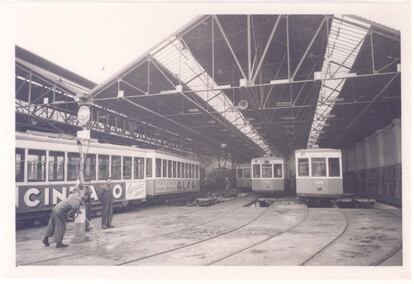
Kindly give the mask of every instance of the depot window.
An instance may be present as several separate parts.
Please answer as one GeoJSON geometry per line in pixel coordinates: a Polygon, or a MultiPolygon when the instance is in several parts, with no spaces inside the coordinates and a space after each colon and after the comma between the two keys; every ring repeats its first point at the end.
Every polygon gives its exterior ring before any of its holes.
{"type": "Polygon", "coordinates": [[[46,171],[46,151],[36,150],[29,150],[28,153],[28,181],[45,181],[46,171]]]}
{"type": "Polygon", "coordinates": [[[136,157],[134,159],[134,179],[143,179],[144,177],[144,158],[136,157]]]}
{"type": "Polygon", "coordinates": [[[242,169],[238,169],[237,172],[237,177],[238,179],[242,179],[243,177],[243,173],[242,169]]]}
{"type": "Polygon", "coordinates": [[[170,160],[168,160],[168,178],[171,178],[172,176],[172,161],[170,160]]]}
{"type": "Polygon", "coordinates": [[[185,178],[185,170],[184,167],[185,169],[184,164],[182,161],[181,166],[181,178],[185,178]]]}
{"type": "Polygon", "coordinates": [[[300,158],[296,161],[298,161],[298,176],[309,176],[309,162],[308,158],[300,158]]]}
{"type": "Polygon", "coordinates": [[[193,165],[191,164],[189,164],[189,178],[193,179],[191,178],[193,178],[193,165]]]}
{"type": "Polygon", "coordinates": [[[281,178],[282,176],[282,164],[274,164],[274,177],[277,178],[281,178]]]}
{"type": "Polygon", "coordinates": [[[199,179],[199,166],[197,165],[195,165],[196,179],[199,179]]]}
{"type": "Polygon", "coordinates": [[[115,180],[120,180],[121,178],[121,156],[111,156],[111,178],[115,180]]]}
{"type": "Polygon", "coordinates": [[[85,176],[83,177],[87,180],[95,180],[96,178],[96,155],[94,154],[88,154],[85,159],[84,164],[84,170],[85,176]]]}
{"type": "Polygon", "coordinates": [[[152,158],[146,158],[146,177],[152,177],[152,158]]]}
{"type": "Polygon", "coordinates": [[[339,177],[340,175],[340,169],[339,162],[339,158],[328,158],[329,170],[329,176],[334,177],[339,177]]]}
{"type": "Polygon", "coordinates": [[[156,165],[155,171],[156,177],[161,177],[161,159],[156,159],[156,163],[155,167],[156,165]]]}
{"type": "Polygon", "coordinates": [[[176,169],[177,167],[177,163],[178,162],[174,161],[172,163],[172,177],[175,178],[177,177],[176,169]]]}
{"type": "Polygon", "coordinates": [[[271,164],[262,164],[262,178],[272,178],[272,168],[271,164]]]}
{"type": "Polygon", "coordinates": [[[185,176],[183,177],[188,178],[189,178],[189,174],[188,165],[186,162],[184,165],[185,171],[184,169],[185,176]]]}
{"type": "Polygon", "coordinates": [[[324,158],[311,158],[312,170],[312,176],[317,177],[326,176],[326,159],[324,158]]]}
{"type": "Polygon", "coordinates": [[[243,168],[243,177],[246,179],[251,178],[251,172],[250,168],[243,168]]]}
{"type": "Polygon", "coordinates": [[[132,177],[132,158],[130,157],[123,157],[123,179],[131,179],[132,177]]]}
{"type": "Polygon", "coordinates": [[[260,178],[260,165],[258,164],[254,164],[253,167],[253,177],[256,178],[260,178]]]}
{"type": "Polygon", "coordinates": [[[15,153],[15,180],[16,182],[20,182],[24,181],[24,167],[25,155],[25,151],[24,149],[16,148],[15,153]]]}
{"type": "Polygon", "coordinates": [[[63,181],[64,179],[64,174],[65,156],[64,152],[49,151],[48,164],[49,170],[48,175],[49,173],[49,181],[63,181]]]}
{"type": "Polygon", "coordinates": [[[108,176],[109,178],[109,156],[107,155],[98,155],[98,179],[101,180],[105,180],[108,176]]]}

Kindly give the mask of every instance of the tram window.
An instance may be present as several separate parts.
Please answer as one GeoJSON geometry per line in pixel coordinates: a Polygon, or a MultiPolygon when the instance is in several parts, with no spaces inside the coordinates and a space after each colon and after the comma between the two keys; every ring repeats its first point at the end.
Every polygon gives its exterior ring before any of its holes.
{"type": "Polygon", "coordinates": [[[132,177],[132,158],[130,157],[123,157],[123,179],[131,179],[132,177]]]}
{"type": "Polygon", "coordinates": [[[45,181],[46,163],[46,151],[36,150],[29,150],[28,153],[28,181],[45,181]]]}
{"type": "Polygon", "coordinates": [[[98,155],[98,178],[99,180],[103,180],[107,178],[109,175],[109,156],[107,155],[98,155]]]}
{"type": "Polygon", "coordinates": [[[119,156],[111,156],[111,178],[115,180],[117,180],[121,179],[121,157],[119,156]]]}
{"type": "Polygon", "coordinates": [[[312,176],[316,176],[318,177],[322,176],[326,176],[326,159],[324,158],[311,158],[312,170],[312,176]]]}
{"type": "Polygon", "coordinates": [[[167,160],[164,160],[163,158],[162,163],[162,177],[165,177],[163,178],[167,177],[167,160]]]}
{"type": "Polygon", "coordinates": [[[274,164],[274,177],[277,178],[281,178],[282,176],[282,164],[274,164]]]}
{"type": "Polygon", "coordinates": [[[85,159],[84,164],[84,170],[85,176],[84,176],[86,180],[96,180],[96,155],[94,154],[88,154],[85,159]]]}
{"type": "Polygon", "coordinates": [[[155,171],[156,177],[161,177],[161,159],[156,159],[156,166],[155,171]]]}
{"type": "Polygon", "coordinates": [[[152,158],[146,158],[146,177],[152,177],[152,158]]]}
{"type": "Polygon", "coordinates": [[[144,177],[144,158],[135,157],[134,160],[134,178],[137,179],[143,179],[144,177]]]}
{"type": "Polygon", "coordinates": [[[79,153],[68,153],[67,156],[68,161],[67,162],[67,180],[71,181],[75,180],[79,177],[80,157],[79,153]]]}
{"type": "Polygon", "coordinates": [[[244,168],[243,171],[243,177],[246,178],[251,178],[251,172],[250,168],[244,168]]]}
{"type": "Polygon", "coordinates": [[[329,176],[334,177],[339,177],[340,175],[339,158],[328,158],[329,170],[329,176]]]}
{"type": "Polygon", "coordinates": [[[64,171],[65,157],[64,152],[62,152],[50,151],[49,154],[48,158],[48,162],[49,172],[48,171],[49,177],[49,181],[63,181],[64,179],[64,171]]]}
{"type": "Polygon", "coordinates": [[[177,163],[178,162],[174,161],[172,163],[172,177],[175,178],[177,177],[176,169],[177,167],[176,168],[177,163]]]}
{"type": "Polygon", "coordinates": [[[196,179],[199,179],[199,166],[197,165],[195,165],[196,179]]]}
{"type": "Polygon", "coordinates": [[[262,164],[262,178],[272,178],[272,168],[271,164],[262,164]]]}
{"type": "Polygon", "coordinates": [[[253,164],[253,177],[256,178],[260,178],[260,166],[259,164],[255,164],[254,166],[253,164]]]}
{"type": "Polygon", "coordinates": [[[181,178],[181,162],[177,162],[177,177],[180,178],[181,178]]]}
{"type": "Polygon", "coordinates": [[[242,179],[244,177],[242,176],[243,172],[242,169],[238,169],[237,172],[237,177],[238,179],[242,179]]]}
{"type": "Polygon", "coordinates": [[[170,160],[168,160],[168,178],[171,178],[172,176],[172,161],[170,160]]]}
{"type": "Polygon", "coordinates": [[[298,161],[298,176],[309,176],[309,162],[308,158],[298,158],[297,163],[298,161]]]}
{"type": "Polygon", "coordinates": [[[15,153],[15,180],[16,182],[20,182],[24,181],[24,167],[25,155],[25,151],[24,149],[16,148],[15,153]]]}

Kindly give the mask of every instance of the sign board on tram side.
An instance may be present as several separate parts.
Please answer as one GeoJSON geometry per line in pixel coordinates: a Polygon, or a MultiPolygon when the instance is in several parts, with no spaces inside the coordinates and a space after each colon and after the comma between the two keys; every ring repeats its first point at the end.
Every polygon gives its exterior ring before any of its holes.
{"type": "Polygon", "coordinates": [[[173,179],[171,180],[156,180],[155,182],[156,194],[169,193],[185,192],[198,191],[199,189],[199,180],[179,180],[173,179]]]}
{"type": "MultiPolygon", "coordinates": [[[[39,184],[41,185],[16,186],[16,208],[17,212],[21,212],[30,211],[36,209],[50,209],[60,201],[68,196],[75,189],[74,185],[53,185],[39,184]]],[[[114,183],[112,186],[114,201],[138,199],[142,199],[146,197],[145,186],[145,182],[131,182],[129,183],[114,183]]],[[[100,184],[93,184],[88,186],[92,190],[91,197],[92,200],[99,200],[100,190],[100,184]]]]}

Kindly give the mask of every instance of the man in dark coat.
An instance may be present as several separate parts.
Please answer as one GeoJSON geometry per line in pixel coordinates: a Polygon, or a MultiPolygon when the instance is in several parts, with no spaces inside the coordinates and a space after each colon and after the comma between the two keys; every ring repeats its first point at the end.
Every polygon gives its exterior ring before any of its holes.
{"type": "MultiPolygon", "coordinates": [[[[90,198],[86,203],[85,201],[85,218],[86,216],[85,225],[85,230],[86,232],[90,231],[90,223],[92,215],[92,206],[90,198]]],[[[85,194],[91,195],[92,194],[92,190],[90,189],[90,185],[89,182],[86,186],[85,190],[85,194]]]]}
{"type": "Polygon", "coordinates": [[[80,192],[75,192],[70,195],[65,199],[60,202],[53,208],[52,213],[47,229],[46,234],[42,242],[45,246],[49,247],[49,237],[54,236],[54,240],[56,243],[56,247],[59,248],[67,247],[68,245],[62,243],[66,229],[66,217],[73,217],[80,207],[82,203],[85,203],[90,197],[90,195],[86,194],[82,197],[80,192]]]}
{"type": "Polygon", "coordinates": [[[111,179],[112,178],[108,177],[105,184],[101,187],[101,194],[102,214],[102,229],[110,228],[114,227],[111,225],[113,214],[113,195],[112,190],[111,179]]]}

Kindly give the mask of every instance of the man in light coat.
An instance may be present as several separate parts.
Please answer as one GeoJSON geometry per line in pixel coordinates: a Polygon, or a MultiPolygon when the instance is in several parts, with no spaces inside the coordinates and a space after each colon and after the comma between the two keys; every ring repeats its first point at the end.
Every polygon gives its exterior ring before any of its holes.
{"type": "Polygon", "coordinates": [[[53,208],[51,218],[50,218],[45,237],[42,242],[47,248],[49,245],[49,238],[53,236],[56,243],[56,248],[61,248],[66,247],[69,245],[62,243],[66,229],[66,220],[67,216],[73,217],[80,207],[82,203],[88,202],[90,195],[86,194],[82,197],[80,191],[76,191],[71,194],[65,199],[61,201],[53,208]]]}

